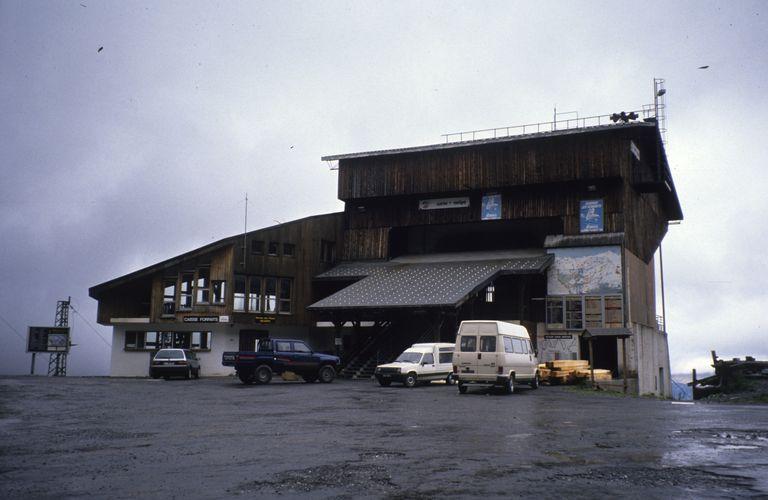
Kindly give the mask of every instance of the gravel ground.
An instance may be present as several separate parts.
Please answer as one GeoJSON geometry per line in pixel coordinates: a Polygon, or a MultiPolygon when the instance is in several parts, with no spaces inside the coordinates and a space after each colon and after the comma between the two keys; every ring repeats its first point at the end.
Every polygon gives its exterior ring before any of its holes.
{"type": "Polygon", "coordinates": [[[338,380],[328,385],[278,381],[265,386],[245,386],[230,378],[205,378],[197,381],[89,378],[0,377],[0,498],[250,498],[255,497],[358,498],[570,497],[675,498],[768,497],[768,405],[680,404],[643,398],[627,398],[557,387],[523,390],[511,396],[475,391],[460,396],[456,388],[436,385],[406,389],[397,385],[385,389],[372,383],[338,380]]]}

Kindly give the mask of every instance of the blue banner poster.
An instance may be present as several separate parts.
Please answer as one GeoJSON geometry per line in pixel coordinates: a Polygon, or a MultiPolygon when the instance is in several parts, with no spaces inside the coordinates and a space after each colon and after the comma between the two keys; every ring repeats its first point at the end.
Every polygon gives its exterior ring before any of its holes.
{"type": "Polygon", "coordinates": [[[603,200],[582,200],[580,203],[580,233],[604,232],[603,215],[603,200]]]}
{"type": "Polygon", "coordinates": [[[501,219],[501,194],[494,194],[492,195],[486,195],[482,197],[481,220],[496,220],[501,219]]]}

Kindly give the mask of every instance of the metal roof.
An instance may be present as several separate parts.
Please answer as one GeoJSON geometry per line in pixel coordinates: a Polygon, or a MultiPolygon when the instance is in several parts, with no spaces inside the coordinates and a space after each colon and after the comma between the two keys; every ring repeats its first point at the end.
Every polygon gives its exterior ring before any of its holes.
{"type": "Polygon", "coordinates": [[[321,161],[333,161],[378,156],[451,149],[487,144],[510,142],[540,138],[565,136],[636,127],[656,127],[656,122],[651,122],[635,121],[635,122],[601,125],[578,128],[541,132],[475,140],[451,142],[420,146],[380,150],[323,156],[321,161]]]}
{"type": "Polygon", "coordinates": [[[470,294],[486,286],[500,274],[529,274],[542,272],[552,263],[553,255],[539,255],[498,260],[487,260],[417,263],[406,264],[391,262],[374,269],[369,267],[370,275],[332,295],[309,306],[309,310],[325,310],[389,308],[438,307],[459,307],[470,294]]]}

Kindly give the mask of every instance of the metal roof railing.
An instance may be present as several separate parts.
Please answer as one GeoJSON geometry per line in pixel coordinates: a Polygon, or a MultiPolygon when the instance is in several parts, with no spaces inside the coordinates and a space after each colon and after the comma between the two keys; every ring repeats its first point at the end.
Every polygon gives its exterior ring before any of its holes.
{"type": "Polygon", "coordinates": [[[553,121],[494,128],[465,131],[442,134],[446,143],[473,140],[492,139],[512,136],[564,130],[585,128],[615,124],[629,123],[631,115],[637,115],[635,119],[647,119],[656,117],[654,104],[642,105],[642,109],[633,111],[577,118],[573,118],[553,121]]]}

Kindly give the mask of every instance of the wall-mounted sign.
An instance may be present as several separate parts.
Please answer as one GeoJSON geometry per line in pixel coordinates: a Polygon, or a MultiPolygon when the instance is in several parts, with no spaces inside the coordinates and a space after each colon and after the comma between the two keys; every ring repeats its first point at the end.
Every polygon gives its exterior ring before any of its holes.
{"type": "Polygon", "coordinates": [[[470,206],[469,197],[459,197],[455,198],[429,199],[419,201],[419,209],[422,210],[449,209],[456,208],[465,208],[470,206]]]}
{"type": "Polygon", "coordinates": [[[481,210],[481,220],[496,220],[501,219],[501,194],[492,194],[490,195],[486,195],[482,197],[481,210]]]}
{"type": "Polygon", "coordinates": [[[580,233],[604,232],[603,215],[603,200],[582,200],[580,203],[580,233]]]}
{"type": "Polygon", "coordinates": [[[69,327],[42,327],[30,326],[28,330],[28,341],[27,352],[68,352],[70,333],[69,327]]]}
{"type": "Polygon", "coordinates": [[[572,335],[564,334],[560,334],[556,335],[544,335],[545,340],[568,340],[572,339],[572,335]]]}
{"type": "Polygon", "coordinates": [[[262,315],[258,315],[254,317],[254,322],[258,324],[269,324],[274,323],[276,317],[272,316],[262,315]]]}
{"type": "Polygon", "coordinates": [[[220,323],[220,316],[186,316],[182,319],[184,323],[220,323]]]}

